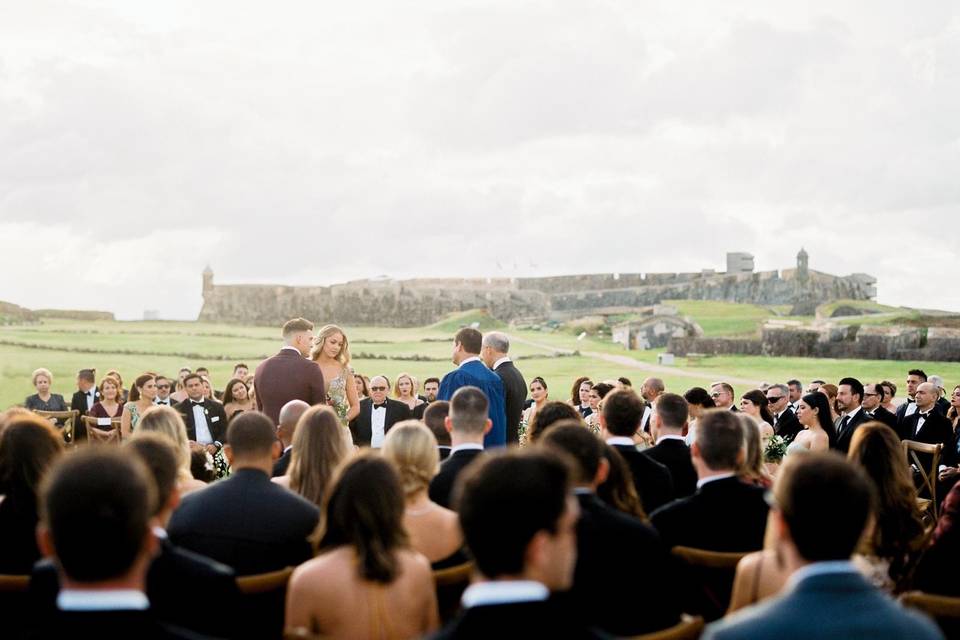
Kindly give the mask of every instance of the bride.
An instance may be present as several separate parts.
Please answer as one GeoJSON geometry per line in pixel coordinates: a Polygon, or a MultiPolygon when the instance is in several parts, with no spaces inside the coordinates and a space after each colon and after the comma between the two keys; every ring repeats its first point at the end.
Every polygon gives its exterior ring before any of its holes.
{"type": "Polygon", "coordinates": [[[310,357],[320,367],[326,388],[327,402],[335,411],[342,426],[347,429],[349,421],[359,414],[359,400],[353,374],[349,366],[350,356],[347,337],[341,328],[336,325],[328,324],[321,328],[315,338],[310,357]]]}
{"type": "Polygon", "coordinates": [[[788,446],[787,453],[791,454],[801,449],[813,451],[824,451],[835,447],[837,439],[829,404],[829,400],[825,394],[815,392],[803,396],[798,407],[797,417],[801,425],[805,427],[788,446]]]}

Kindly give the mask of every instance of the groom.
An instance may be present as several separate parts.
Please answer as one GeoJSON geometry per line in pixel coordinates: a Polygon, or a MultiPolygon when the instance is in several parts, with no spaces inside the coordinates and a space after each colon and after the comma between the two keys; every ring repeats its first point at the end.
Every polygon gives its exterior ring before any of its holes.
{"type": "Polygon", "coordinates": [[[441,382],[437,399],[449,401],[458,389],[465,386],[473,386],[479,388],[486,396],[489,403],[488,414],[493,426],[484,438],[484,448],[506,446],[506,420],[505,397],[503,383],[498,375],[486,367],[480,357],[482,345],[482,335],[478,330],[466,327],[457,332],[454,338],[454,347],[452,357],[453,363],[458,365],[457,369],[446,374],[441,382]]]}
{"type": "Polygon", "coordinates": [[[283,326],[282,334],[284,345],[278,354],[264,361],[256,368],[254,386],[258,409],[268,416],[275,425],[279,424],[279,414],[282,407],[291,400],[301,400],[311,405],[326,403],[326,393],[323,376],[318,365],[307,358],[313,342],[313,324],[301,317],[287,321],[283,326]]]}

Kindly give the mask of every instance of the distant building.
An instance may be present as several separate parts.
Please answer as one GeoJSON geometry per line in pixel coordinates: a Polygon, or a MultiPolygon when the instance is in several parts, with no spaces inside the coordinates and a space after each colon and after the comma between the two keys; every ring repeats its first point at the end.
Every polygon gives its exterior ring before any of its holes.
{"type": "Polygon", "coordinates": [[[751,273],[754,271],[754,256],[748,253],[740,252],[731,252],[726,254],[727,267],[726,274],[751,273]]]}
{"type": "Polygon", "coordinates": [[[148,321],[160,320],[160,312],[157,310],[144,310],[143,315],[143,320],[148,321]]]}

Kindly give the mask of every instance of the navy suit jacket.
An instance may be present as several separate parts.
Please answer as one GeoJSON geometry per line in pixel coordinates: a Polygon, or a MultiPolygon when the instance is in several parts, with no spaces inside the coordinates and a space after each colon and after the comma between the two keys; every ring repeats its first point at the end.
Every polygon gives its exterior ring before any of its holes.
{"type": "Polygon", "coordinates": [[[500,377],[494,372],[490,370],[479,359],[467,363],[448,373],[442,379],[438,394],[437,399],[449,401],[457,390],[464,386],[474,386],[480,389],[487,397],[489,404],[488,414],[493,424],[492,428],[483,439],[485,448],[506,446],[506,419],[505,396],[503,385],[500,377]]]}
{"type": "Polygon", "coordinates": [[[871,585],[856,572],[809,575],[783,594],[738,612],[707,627],[702,640],[743,640],[759,638],[776,638],[780,640],[819,638],[869,638],[873,640],[892,640],[906,638],[913,640],[932,640],[944,637],[933,622],[918,613],[907,610],[871,585]]]}

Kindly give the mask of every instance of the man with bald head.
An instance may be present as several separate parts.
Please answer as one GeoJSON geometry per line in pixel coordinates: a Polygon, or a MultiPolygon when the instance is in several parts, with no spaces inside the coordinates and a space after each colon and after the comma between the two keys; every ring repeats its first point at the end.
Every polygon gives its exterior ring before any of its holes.
{"type": "Polygon", "coordinates": [[[641,391],[641,395],[646,404],[646,407],[640,425],[640,431],[649,433],[651,416],[655,408],[656,401],[665,391],[665,385],[662,379],[654,377],[649,377],[642,382],[641,391]]]}
{"type": "Polygon", "coordinates": [[[952,445],[953,433],[951,422],[945,417],[936,411],[936,403],[939,397],[939,391],[935,385],[929,382],[924,382],[917,385],[914,397],[916,405],[916,411],[900,420],[898,430],[901,440],[909,440],[931,444],[943,443],[945,451],[949,451],[952,445]]]}
{"type": "Polygon", "coordinates": [[[394,424],[412,417],[409,407],[403,402],[388,398],[389,382],[384,376],[378,375],[371,379],[369,387],[371,395],[360,402],[359,413],[349,424],[354,444],[360,447],[381,448],[386,434],[394,424]]]}
{"type": "Polygon", "coordinates": [[[296,427],[301,417],[311,405],[301,400],[291,400],[282,407],[279,414],[279,421],[277,427],[277,436],[283,448],[283,453],[273,466],[272,477],[285,475],[290,463],[292,453],[292,442],[296,427]]]}

